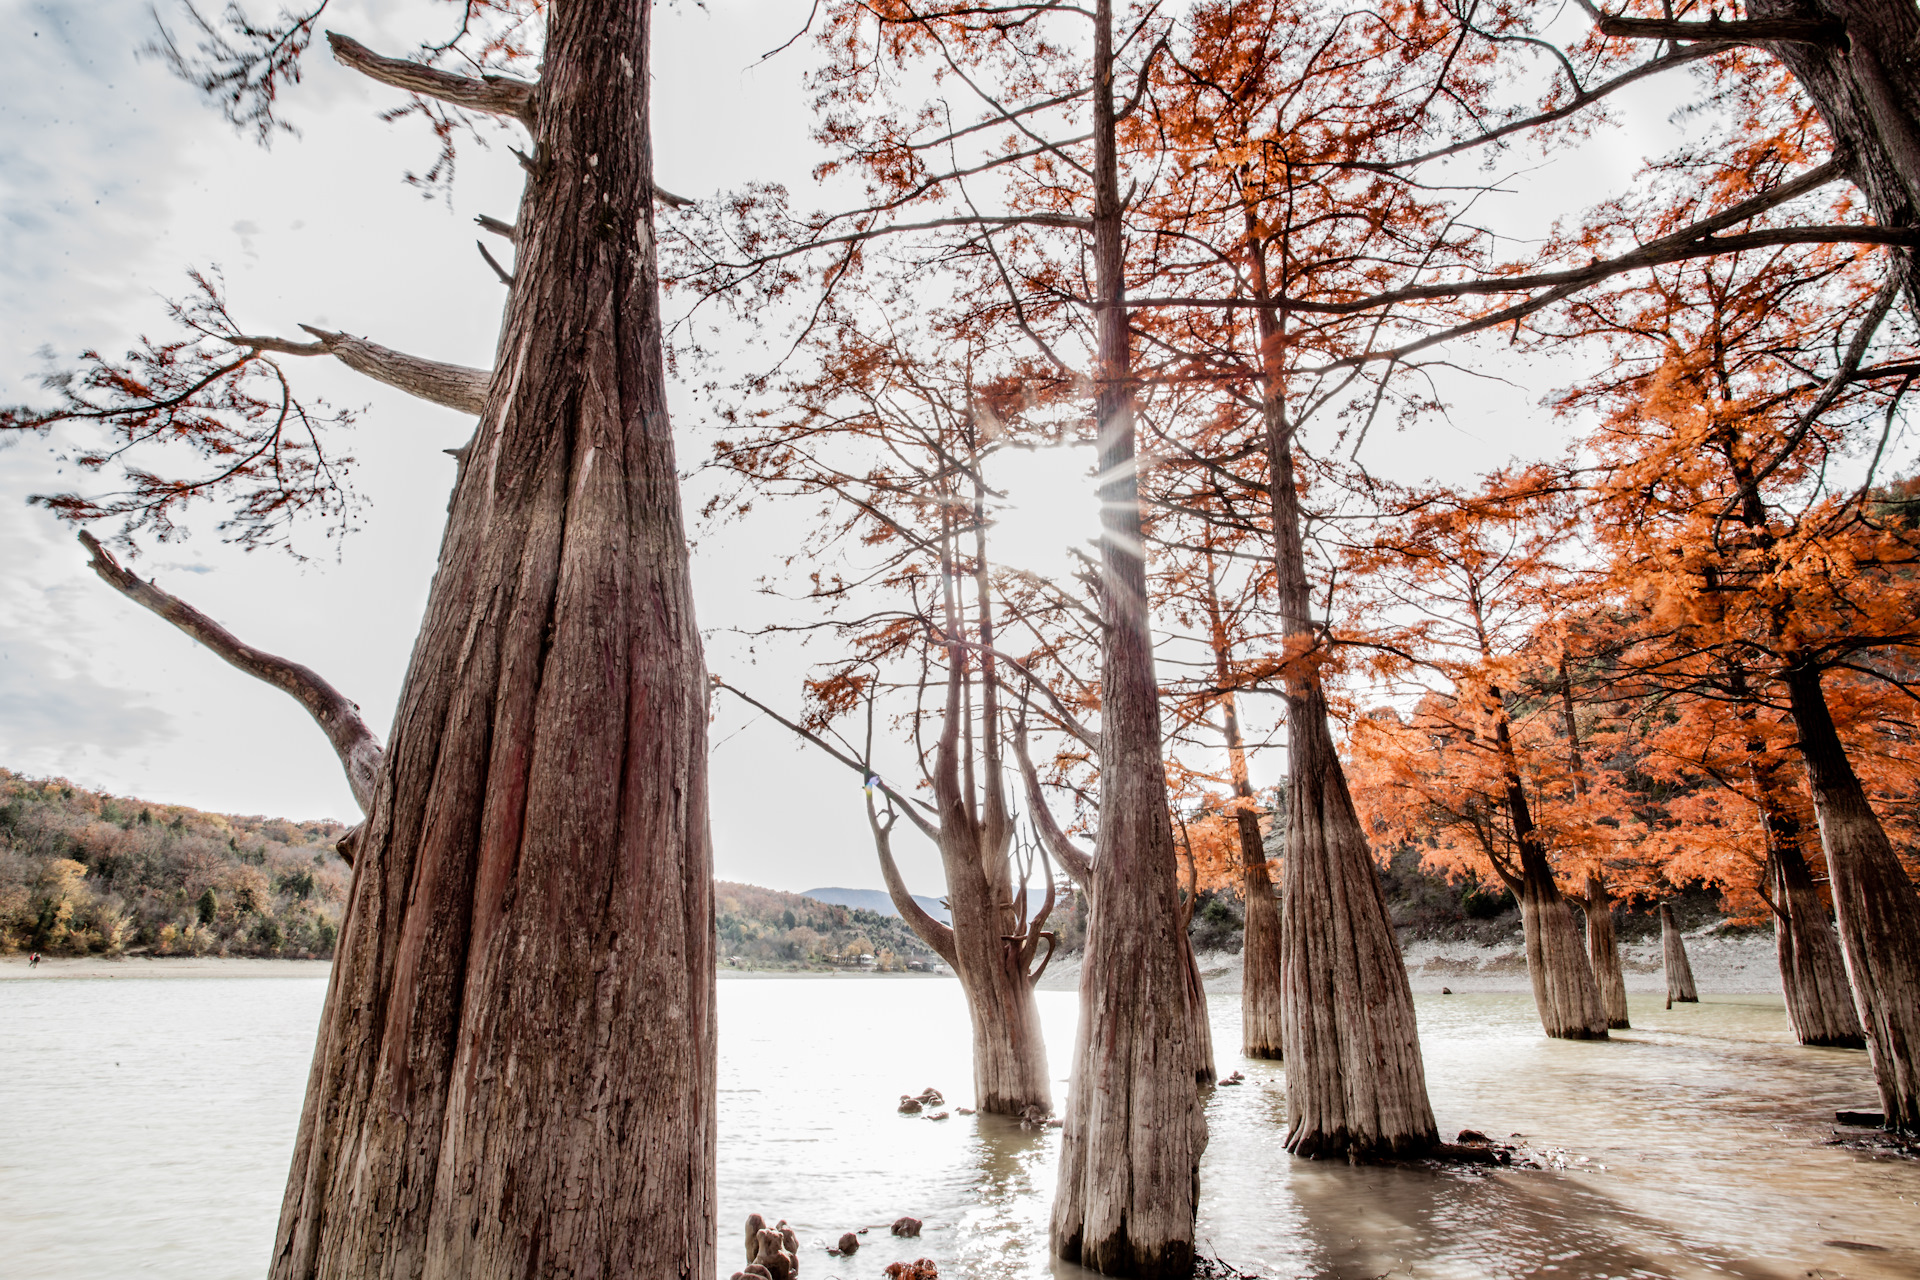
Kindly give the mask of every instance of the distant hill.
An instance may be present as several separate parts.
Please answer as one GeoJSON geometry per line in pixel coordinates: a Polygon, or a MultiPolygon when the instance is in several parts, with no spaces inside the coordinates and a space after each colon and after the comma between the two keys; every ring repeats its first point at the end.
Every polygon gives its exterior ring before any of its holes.
{"type": "Polygon", "coordinates": [[[119,954],[136,951],[162,955],[225,955],[330,958],[345,908],[350,870],[333,849],[347,828],[337,823],[220,814],[87,790],[60,779],[31,778],[0,768],[0,953],[31,949],[58,955],[119,954]]]}
{"type": "MultiPolygon", "coordinates": [[[[855,908],[895,917],[899,915],[889,894],[883,890],[830,887],[807,890],[802,896],[826,903],[855,908]]],[[[922,895],[914,895],[914,901],[941,923],[952,923],[949,909],[939,900],[922,895]]]]}
{"type": "Polygon", "coordinates": [[[900,916],[744,884],[714,881],[714,909],[722,964],[730,968],[815,970],[835,968],[876,968],[883,971],[927,967],[937,959],[900,916]]]}

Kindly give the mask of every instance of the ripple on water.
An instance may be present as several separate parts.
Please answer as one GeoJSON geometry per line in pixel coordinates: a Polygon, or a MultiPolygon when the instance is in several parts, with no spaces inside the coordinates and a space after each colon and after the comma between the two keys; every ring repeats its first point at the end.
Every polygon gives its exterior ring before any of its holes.
{"type": "MultiPolygon", "coordinates": [[[[1239,997],[1211,997],[1218,1062],[1247,1080],[1210,1098],[1200,1238],[1225,1259],[1278,1276],[1561,1277],[1910,1277],[1920,1274],[1920,1163],[1822,1146],[1834,1109],[1872,1097],[1864,1054],[1794,1046],[1778,1001],[1746,996],[1665,1010],[1656,997],[1633,1001],[1634,1029],[1597,1044],[1545,1040],[1525,994],[1418,998],[1430,1090],[1443,1132],[1469,1127],[1566,1154],[1569,1169],[1478,1174],[1291,1160],[1284,1151],[1285,1067],[1238,1058],[1239,997]]],[[[0,1230],[7,1277],[256,1277],[264,1270],[325,982],[316,978],[0,982],[0,1230]]],[[[899,1117],[897,1096],[936,1085],[952,1107],[971,1104],[968,1026],[959,988],[951,981],[800,978],[720,983],[719,1275],[739,1267],[739,1225],[750,1211],[790,1219],[804,1244],[803,1275],[876,1278],[887,1261],[931,1255],[951,1277],[1087,1276],[1048,1261],[1045,1235],[1060,1137],[992,1117],[899,1117]],[[857,1226],[871,1227],[854,1258],[827,1257],[824,1243],[857,1226]],[[893,1240],[886,1226],[903,1213],[924,1219],[920,1240],[893,1240]]],[[[1060,1105],[1077,1011],[1072,992],[1038,992],[1060,1105]]]]}

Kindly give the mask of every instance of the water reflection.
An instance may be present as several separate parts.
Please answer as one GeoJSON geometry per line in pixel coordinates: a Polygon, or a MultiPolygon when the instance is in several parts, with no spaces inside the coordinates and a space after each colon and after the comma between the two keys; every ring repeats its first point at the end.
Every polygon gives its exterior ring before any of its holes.
{"type": "MultiPolygon", "coordinates": [[[[1278,1277],[1593,1280],[1603,1277],[1890,1280],[1920,1275],[1920,1162],[1826,1146],[1833,1110],[1874,1096],[1863,1053],[1795,1046],[1778,1001],[1746,997],[1664,1010],[1657,998],[1634,1001],[1634,1029],[1602,1043],[1545,1041],[1525,994],[1418,997],[1430,1087],[1441,1127],[1513,1134],[1566,1167],[1490,1174],[1293,1161],[1284,1153],[1285,1067],[1238,1059],[1238,997],[1211,999],[1220,1069],[1244,1071],[1246,1083],[1211,1093],[1199,1232],[1203,1245],[1234,1264],[1278,1277]]],[[[0,983],[0,1269],[10,1280],[107,1274],[214,1280],[258,1276],[267,1254],[324,983],[234,980],[0,983]]],[[[897,1097],[937,1085],[953,1108],[971,1104],[967,1017],[952,981],[825,979],[725,980],[721,985],[719,1276],[741,1267],[739,1226],[750,1211],[790,1219],[801,1239],[808,1280],[877,1278],[886,1262],[933,1256],[949,1278],[1088,1277],[1047,1257],[1046,1235],[1060,1136],[995,1117],[900,1117],[897,1097]],[[830,1259],[823,1244],[865,1225],[857,1255],[830,1259]],[[904,1213],[924,1220],[922,1238],[895,1240],[887,1226],[904,1213]]],[[[1072,992],[1037,993],[1061,1100],[1077,1014],[1072,992]]]]}

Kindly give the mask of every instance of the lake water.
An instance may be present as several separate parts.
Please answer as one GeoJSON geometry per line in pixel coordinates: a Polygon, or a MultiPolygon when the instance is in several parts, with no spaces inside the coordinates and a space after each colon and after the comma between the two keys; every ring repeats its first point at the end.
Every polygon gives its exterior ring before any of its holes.
{"type": "MultiPolygon", "coordinates": [[[[1210,1250],[1243,1269],[1286,1277],[1749,1277],[1761,1279],[1920,1277],[1920,1162],[1826,1145],[1834,1109],[1873,1099],[1864,1054],[1794,1046],[1777,998],[1736,997],[1665,1011],[1655,999],[1634,1002],[1635,1029],[1598,1044],[1544,1040],[1525,994],[1418,998],[1431,1094],[1444,1132],[1473,1126],[1566,1161],[1566,1170],[1465,1173],[1293,1161],[1282,1149],[1284,1067],[1238,1058],[1238,996],[1211,996],[1219,1068],[1246,1072],[1246,1085],[1213,1092],[1199,1236],[1210,1250]]],[[[264,1273],[325,983],[312,977],[0,982],[0,1278],[135,1277],[254,1280],[264,1273]]],[[[791,1220],[803,1241],[802,1274],[814,1279],[876,1277],[891,1259],[933,1256],[948,1277],[1028,1277],[1047,1273],[1046,1226],[1059,1138],[984,1116],[931,1121],[896,1115],[898,1095],[936,1085],[954,1106],[971,1103],[965,1009],[952,981],[800,978],[721,981],[720,1276],[741,1266],[739,1225],[750,1211],[791,1220]],[[854,1258],[833,1259],[811,1245],[864,1225],[878,1226],[854,1258]],[[926,1221],[920,1241],[893,1241],[882,1226],[905,1213],[926,1221]]],[[[1061,1103],[1076,1011],[1072,992],[1039,992],[1061,1103]]]]}

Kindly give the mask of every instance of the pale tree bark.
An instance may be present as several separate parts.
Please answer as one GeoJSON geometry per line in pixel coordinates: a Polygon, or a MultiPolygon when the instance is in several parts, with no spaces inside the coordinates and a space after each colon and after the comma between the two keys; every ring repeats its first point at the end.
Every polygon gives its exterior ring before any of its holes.
{"type": "MultiPolygon", "coordinates": [[[[1630,1027],[1623,971],[1619,957],[1610,890],[1604,875],[1594,865],[1586,869],[1584,895],[1568,895],[1581,906],[1585,917],[1588,964],[1597,987],[1608,1030],[1630,1027]]],[[[1563,642],[1559,660],[1560,687],[1565,731],[1567,737],[1575,797],[1585,799],[1587,785],[1579,726],[1575,710],[1572,678],[1567,649],[1563,642]]]]}
{"type": "Polygon", "coordinates": [[[1209,554],[1206,581],[1212,646],[1234,795],[1236,829],[1240,847],[1244,906],[1242,1009],[1244,1055],[1273,1061],[1283,1058],[1282,1005],[1282,963],[1279,909],[1273,888],[1249,774],[1247,755],[1232,687],[1231,646],[1215,588],[1212,560],[1209,554]]]}
{"type": "Polygon", "coordinates": [[[1194,1018],[1205,1017],[1189,988],[1190,949],[1184,944],[1151,640],[1136,456],[1117,148],[1112,0],[1096,0],[1092,68],[1094,168],[1093,258],[1096,280],[1096,415],[1101,508],[1102,675],[1100,811],[1076,1050],[1050,1232],[1055,1255],[1109,1275],[1185,1277],[1192,1271],[1199,1164],[1207,1132],[1195,1075],[1194,1018]]]}
{"type": "Polygon", "coordinates": [[[1774,917],[1777,960],[1790,1024],[1801,1044],[1864,1049],[1864,1036],[1854,1009],[1841,949],[1802,848],[1803,822],[1776,761],[1766,755],[1764,741],[1750,742],[1751,765],[1749,771],[1762,821],[1767,856],[1759,888],[1774,917]]]}
{"type": "Polygon", "coordinates": [[[1588,959],[1599,991],[1608,1029],[1625,1029],[1630,1027],[1624,976],[1619,954],[1610,890],[1605,878],[1590,868],[1586,878],[1586,892],[1582,901],[1585,916],[1588,959]]]}
{"type": "MultiPolygon", "coordinates": [[[[525,93],[535,142],[503,335],[477,435],[457,483],[439,562],[368,821],[322,1021],[273,1257],[274,1277],[708,1276],[714,1270],[714,955],[706,770],[706,695],[665,397],[653,243],[648,91],[649,6],[570,0],[547,9],[542,82],[525,93]]],[[[441,83],[405,86],[489,110],[482,86],[465,99],[441,83]]]]}
{"type": "Polygon", "coordinates": [[[1658,909],[1662,935],[1663,966],[1667,989],[1667,1005],[1669,1009],[1674,1003],[1698,1002],[1698,995],[1682,937],[1669,904],[1663,901],[1658,909]]]}
{"type": "MultiPolygon", "coordinates": [[[[1282,985],[1281,1037],[1288,1061],[1288,1150],[1305,1157],[1408,1155],[1428,1150],[1439,1140],[1428,1096],[1411,989],[1372,853],[1358,816],[1330,730],[1306,570],[1304,520],[1293,462],[1293,430],[1284,403],[1286,335],[1272,307],[1258,312],[1263,364],[1263,416],[1279,609],[1288,661],[1284,677],[1289,742],[1288,821],[1279,920],[1282,985]]],[[[1254,286],[1263,300],[1274,295],[1264,256],[1254,241],[1254,286]]]]}
{"type": "Polygon", "coordinates": [[[1368,842],[1352,801],[1329,728],[1324,690],[1306,655],[1314,648],[1298,493],[1291,459],[1291,436],[1276,394],[1268,394],[1268,442],[1280,604],[1290,662],[1285,679],[1289,736],[1289,814],[1281,901],[1282,1039],[1288,1053],[1289,1150],[1306,1157],[1417,1154],[1439,1141],[1426,1087],[1411,990],[1368,842]]]}
{"type": "Polygon", "coordinates": [[[1843,957],[1889,1128],[1920,1133],[1920,902],[1851,766],[1828,709],[1817,668],[1792,667],[1785,676],[1823,844],[1843,957]]]}
{"type": "MultiPolygon", "coordinates": [[[[1586,1039],[1607,1038],[1608,1019],[1596,977],[1572,917],[1571,908],[1558,886],[1544,840],[1534,820],[1522,778],[1503,692],[1496,684],[1488,686],[1487,702],[1494,726],[1494,740],[1504,773],[1505,803],[1517,851],[1518,867],[1507,864],[1490,845],[1486,850],[1489,861],[1520,903],[1529,974],[1538,1016],[1547,1035],[1555,1038],[1586,1039]]],[[[1493,653],[1477,579],[1470,585],[1468,605],[1483,663],[1492,663],[1493,653]]]]}
{"type": "MultiPolygon", "coordinates": [[[[1068,874],[1089,904],[1094,897],[1094,856],[1076,845],[1065,833],[1051,813],[1032,762],[1024,726],[1016,726],[1013,741],[1025,783],[1029,812],[1043,846],[1068,874]]],[[[1214,1080],[1216,1072],[1204,985],[1186,926],[1190,919],[1190,910],[1182,910],[1179,934],[1190,1027],[1188,1040],[1195,1082],[1205,1084],[1214,1080]]],[[[1090,740],[1097,754],[1098,738],[1087,734],[1081,740],[1090,740]]]]}

